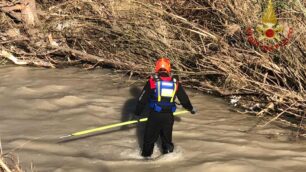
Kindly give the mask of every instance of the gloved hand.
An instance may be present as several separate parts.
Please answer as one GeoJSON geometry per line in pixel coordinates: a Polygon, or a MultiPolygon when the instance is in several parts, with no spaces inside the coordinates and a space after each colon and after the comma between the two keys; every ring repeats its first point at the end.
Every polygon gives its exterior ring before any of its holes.
{"type": "Polygon", "coordinates": [[[194,114],[192,115],[196,114],[197,111],[196,108],[192,108],[194,109],[190,110],[191,114],[194,114]]]}

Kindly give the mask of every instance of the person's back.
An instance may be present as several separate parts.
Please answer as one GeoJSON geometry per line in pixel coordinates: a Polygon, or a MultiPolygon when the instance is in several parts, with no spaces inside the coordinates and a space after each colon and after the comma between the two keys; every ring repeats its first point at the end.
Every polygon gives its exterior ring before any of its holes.
{"type": "Polygon", "coordinates": [[[167,58],[162,58],[157,61],[155,71],[155,75],[151,76],[149,80],[144,87],[140,96],[138,102],[135,112],[135,116],[139,116],[147,103],[149,103],[151,110],[149,114],[145,132],[144,136],[144,140],[142,152],[142,156],[146,157],[150,157],[153,152],[154,144],[157,140],[159,136],[161,137],[163,153],[173,152],[174,146],[172,142],[172,134],[174,119],[173,113],[175,112],[176,108],[175,99],[178,98],[182,106],[193,113],[195,113],[188,97],[186,93],[183,88],[179,82],[177,77],[172,77],[171,74],[170,62],[167,58]]]}

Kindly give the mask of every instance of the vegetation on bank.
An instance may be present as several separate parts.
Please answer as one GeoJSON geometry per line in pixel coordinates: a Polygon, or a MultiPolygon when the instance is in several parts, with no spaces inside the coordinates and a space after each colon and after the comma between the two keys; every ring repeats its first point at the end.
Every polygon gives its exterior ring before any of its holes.
{"type": "Polygon", "coordinates": [[[9,153],[3,153],[1,145],[1,142],[0,145],[0,172],[23,172],[23,171],[20,167],[18,160],[15,156],[9,153]]]}
{"type": "Polygon", "coordinates": [[[244,109],[242,113],[251,113],[266,119],[260,125],[264,126],[277,119],[297,128],[297,135],[306,128],[304,121],[306,105],[306,49],[306,12],[305,5],[301,0],[275,1],[277,17],[283,25],[293,28],[293,34],[288,45],[281,47],[274,51],[264,51],[260,48],[250,45],[246,31],[249,27],[254,28],[260,21],[269,1],[261,0],[235,1],[227,0],[214,1],[206,0],[182,1],[172,0],[59,0],[9,0],[0,2],[0,32],[1,50],[0,54],[3,58],[20,65],[30,65],[56,68],[65,66],[76,65],[89,69],[97,67],[110,67],[130,75],[137,75],[141,77],[147,77],[152,71],[155,60],[161,56],[167,56],[172,60],[174,73],[181,76],[181,80],[185,86],[206,92],[213,93],[231,100],[235,105],[244,109]]]}

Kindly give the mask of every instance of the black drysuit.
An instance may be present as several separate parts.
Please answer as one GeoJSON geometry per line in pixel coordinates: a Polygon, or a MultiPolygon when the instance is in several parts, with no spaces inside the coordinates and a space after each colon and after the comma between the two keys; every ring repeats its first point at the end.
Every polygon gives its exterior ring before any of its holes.
{"type": "MultiPolygon", "coordinates": [[[[173,151],[174,147],[172,140],[172,134],[174,119],[173,112],[169,109],[164,109],[160,112],[157,112],[152,109],[151,108],[146,125],[144,136],[144,140],[142,152],[142,156],[147,157],[151,156],[153,152],[154,144],[157,140],[159,136],[161,137],[163,153],[168,153],[173,151]]],[[[153,98],[155,89],[151,89],[150,82],[149,80],[143,89],[138,101],[135,112],[135,115],[138,116],[141,114],[149,100],[153,98]]],[[[178,83],[178,87],[174,98],[178,98],[183,107],[188,110],[191,111],[193,108],[187,95],[185,91],[180,83],[178,83]]]]}

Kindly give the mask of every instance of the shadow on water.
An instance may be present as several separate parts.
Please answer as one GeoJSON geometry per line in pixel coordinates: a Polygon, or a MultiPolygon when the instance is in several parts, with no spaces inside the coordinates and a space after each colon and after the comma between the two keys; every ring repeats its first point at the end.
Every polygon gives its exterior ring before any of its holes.
{"type": "MultiPolygon", "coordinates": [[[[134,86],[130,88],[130,93],[132,97],[125,102],[122,108],[122,115],[121,120],[122,122],[127,121],[133,119],[134,112],[137,104],[137,102],[142,90],[138,87],[134,86]]],[[[140,150],[141,149],[143,144],[143,138],[145,127],[145,123],[139,123],[137,124],[136,133],[137,139],[140,150]]],[[[148,108],[147,107],[143,115],[142,114],[142,118],[147,117],[148,112],[148,108]]],[[[123,129],[129,129],[129,127],[128,126],[124,126],[120,128],[123,129]]]]}
{"type": "MultiPolygon", "coordinates": [[[[132,119],[133,118],[133,114],[139,97],[141,93],[141,91],[137,86],[136,88],[135,86],[130,88],[130,93],[132,97],[133,98],[127,99],[122,108],[121,119],[122,122],[128,121],[132,119]]],[[[126,129],[127,127],[128,126],[124,126],[120,128],[122,129],[126,129]]]]}

